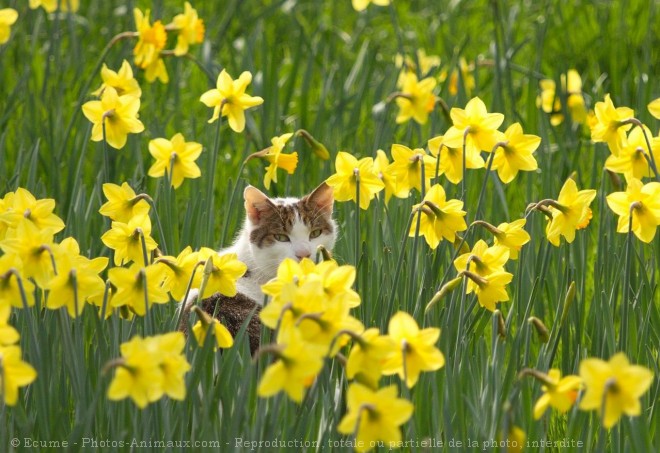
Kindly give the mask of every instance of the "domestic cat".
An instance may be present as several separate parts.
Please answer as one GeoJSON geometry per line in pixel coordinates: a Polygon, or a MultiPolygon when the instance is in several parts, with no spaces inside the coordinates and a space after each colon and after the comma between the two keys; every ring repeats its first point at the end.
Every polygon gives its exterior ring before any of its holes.
{"type": "Polygon", "coordinates": [[[255,187],[249,185],[244,191],[246,217],[242,228],[231,247],[218,251],[221,253],[236,253],[239,260],[247,265],[248,271],[237,283],[238,291],[261,305],[265,302],[260,286],[276,276],[279,264],[286,258],[300,260],[304,258],[315,258],[318,246],[323,245],[329,252],[334,246],[338,227],[332,218],[333,206],[333,189],[325,183],[323,183],[310,193],[302,198],[270,198],[255,187]]]}
{"type": "MultiPolygon", "coordinates": [[[[233,298],[218,293],[200,302],[201,310],[222,320],[234,338],[248,318],[247,330],[251,354],[255,354],[259,346],[260,332],[260,322],[257,314],[264,302],[264,296],[260,286],[275,277],[280,263],[286,258],[300,260],[304,258],[315,258],[318,246],[322,245],[330,252],[334,246],[337,234],[337,226],[332,217],[334,197],[332,188],[324,182],[313,191],[300,199],[294,198],[270,198],[254,187],[248,186],[244,192],[245,207],[246,215],[243,226],[232,245],[218,253],[236,253],[239,260],[247,265],[247,272],[237,283],[238,292],[233,298]]],[[[198,289],[192,289],[185,303],[182,307],[183,311],[178,329],[187,335],[190,311],[198,295],[198,289]]]]}

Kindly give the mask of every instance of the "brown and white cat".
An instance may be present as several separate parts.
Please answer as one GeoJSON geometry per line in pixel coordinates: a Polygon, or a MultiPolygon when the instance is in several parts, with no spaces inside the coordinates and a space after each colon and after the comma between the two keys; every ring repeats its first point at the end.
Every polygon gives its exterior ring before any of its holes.
{"type": "Polygon", "coordinates": [[[239,260],[245,263],[248,268],[246,275],[237,282],[238,291],[261,305],[265,302],[260,286],[276,276],[279,264],[286,258],[301,260],[305,258],[315,258],[318,246],[323,245],[329,252],[334,246],[337,234],[337,226],[332,218],[333,208],[333,189],[324,182],[309,194],[301,198],[270,198],[259,190],[249,185],[244,192],[246,216],[243,227],[231,247],[218,251],[222,253],[236,253],[239,260]]]}

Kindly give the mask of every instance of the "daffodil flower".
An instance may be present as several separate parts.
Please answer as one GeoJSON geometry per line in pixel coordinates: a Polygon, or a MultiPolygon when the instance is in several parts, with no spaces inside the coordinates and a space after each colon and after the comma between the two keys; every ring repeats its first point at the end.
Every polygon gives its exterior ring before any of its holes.
{"type": "MultiPolygon", "coordinates": [[[[428,140],[428,145],[430,153],[439,160],[438,169],[438,175],[445,175],[450,182],[454,184],[460,183],[463,178],[463,152],[462,148],[450,148],[444,144],[444,136],[437,136],[428,140]]],[[[466,149],[465,158],[465,169],[476,169],[485,167],[485,163],[478,150],[471,147],[466,149]]]]}
{"type": "Polygon", "coordinates": [[[209,124],[215,121],[221,116],[227,116],[230,128],[239,133],[243,131],[245,127],[245,117],[244,110],[263,104],[263,98],[256,96],[251,96],[245,93],[246,88],[252,82],[252,74],[247,71],[243,72],[237,80],[233,80],[224,69],[219,75],[217,81],[216,88],[206,92],[201,96],[200,101],[208,107],[214,107],[213,116],[208,120],[209,124]]]}
{"type": "Polygon", "coordinates": [[[413,119],[420,124],[426,124],[430,112],[434,109],[437,98],[432,92],[437,83],[436,79],[430,77],[425,79],[419,80],[414,72],[408,71],[404,71],[399,78],[400,86],[400,92],[396,93],[395,101],[400,110],[395,120],[397,124],[401,124],[413,119]]]}
{"type": "Polygon", "coordinates": [[[352,200],[357,202],[358,178],[359,180],[359,204],[360,208],[366,210],[369,206],[370,202],[375,196],[380,191],[384,188],[384,184],[374,172],[373,168],[374,164],[373,159],[369,157],[362,158],[358,161],[355,157],[348,153],[344,152],[338,152],[335,163],[336,173],[327,179],[326,183],[333,188],[334,198],[338,201],[345,201],[352,200]]]}
{"type": "Polygon", "coordinates": [[[123,182],[121,186],[110,183],[103,184],[102,189],[105,196],[108,201],[101,206],[99,213],[115,221],[124,223],[128,223],[130,219],[136,216],[145,215],[149,214],[150,206],[144,197],[137,196],[133,189],[129,186],[127,182],[123,182]]]}
{"type": "Polygon", "coordinates": [[[136,79],[134,78],[132,69],[128,61],[123,60],[121,67],[118,71],[114,71],[108,68],[106,64],[103,64],[101,71],[101,75],[103,80],[102,86],[92,93],[95,97],[101,95],[106,87],[111,87],[115,89],[118,96],[131,95],[139,98],[142,94],[141,89],[136,79]]]}
{"type": "Polygon", "coordinates": [[[185,55],[188,51],[191,44],[202,43],[204,39],[205,29],[203,21],[199,19],[197,11],[193,8],[189,2],[184,2],[184,12],[175,16],[173,20],[173,26],[177,31],[178,35],[177,40],[177,44],[174,50],[174,55],[179,56],[185,55]]]}
{"type": "Polygon", "coordinates": [[[397,184],[397,190],[403,192],[409,192],[414,188],[421,192],[422,182],[422,164],[424,167],[423,174],[425,187],[428,188],[430,179],[434,177],[434,173],[436,164],[436,159],[429,155],[422,148],[411,149],[406,146],[398,144],[392,144],[391,151],[393,161],[388,168],[388,171],[395,176],[397,184]]]}
{"type": "Polygon", "coordinates": [[[0,45],[4,44],[10,39],[11,33],[11,26],[17,21],[18,17],[18,13],[15,9],[11,8],[0,9],[0,45]]]}
{"type": "Polygon", "coordinates": [[[500,113],[488,113],[485,105],[480,98],[476,97],[467,102],[465,110],[457,108],[452,108],[450,112],[453,124],[447,131],[444,136],[444,144],[448,147],[462,149],[465,141],[466,152],[492,151],[496,143],[504,141],[504,135],[496,129],[502,124],[505,116],[500,113]]]}
{"type": "Polygon", "coordinates": [[[169,297],[162,285],[164,277],[163,269],[157,265],[151,265],[143,267],[133,262],[130,268],[126,268],[116,267],[109,270],[109,281],[118,289],[111,301],[111,305],[116,308],[125,306],[139,316],[144,316],[146,312],[154,303],[163,304],[169,302],[169,297]]]}
{"type": "Polygon", "coordinates": [[[650,129],[644,125],[642,128],[638,127],[630,131],[619,152],[618,156],[611,154],[607,159],[605,163],[605,168],[611,171],[624,174],[625,178],[629,180],[633,178],[637,179],[641,179],[645,177],[653,177],[654,175],[648,160],[660,162],[660,137],[655,137],[650,139],[651,148],[650,153],[644,135],[646,132],[648,138],[652,136],[650,129]]]}
{"type": "Polygon", "coordinates": [[[14,406],[18,399],[18,389],[28,385],[36,379],[37,375],[36,371],[29,363],[22,361],[20,347],[11,345],[7,346],[0,345],[0,362],[2,366],[0,369],[0,385],[2,385],[1,393],[4,399],[4,404],[10,406],[14,406]]]}
{"type": "Polygon", "coordinates": [[[340,433],[350,435],[356,433],[355,451],[364,452],[372,449],[381,442],[386,446],[395,446],[400,443],[402,438],[400,426],[411,418],[415,405],[404,399],[398,398],[396,386],[392,385],[375,391],[359,383],[352,383],[349,387],[347,397],[347,413],[336,428],[340,433]]]}
{"type": "Polygon", "coordinates": [[[82,107],[84,114],[93,124],[91,140],[97,142],[105,139],[108,144],[117,149],[123,148],[126,143],[128,133],[141,133],[144,129],[144,125],[138,118],[138,111],[140,107],[140,99],[131,95],[125,95],[119,96],[114,88],[108,86],[103,91],[101,100],[87,102],[82,107]],[[105,137],[104,134],[104,123],[105,125],[105,137]]]}
{"type": "Polygon", "coordinates": [[[613,212],[619,216],[617,228],[617,232],[622,233],[628,233],[630,226],[632,215],[632,231],[640,240],[646,243],[650,243],[655,236],[656,230],[660,222],[660,183],[656,182],[651,182],[645,185],[637,179],[633,178],[628,181],[628,185],[625,192],[616,192],[607,196],[607,204],[613,212]]]}
{"type": "Polygon", "coordinates": [[[591,137],[594,142],[606,142],[613,155],[618,156],[620,151],[624,144],[626,137],[626,132],[633,126],[625,121],[634,117],[634,111],[626,107],[615,107],[608,93],[603,102],[597,102],[595,106],[596,123],[591,129],[591,137]]]}
{"type": "Polygon", "coordinates": [[[563,236],[569,244],[575,239],[576,230],[586,228],[592,217],[592,213],[589,207],[596,195],[596,190],[583,190],[579,191],[575,182],[572,178],[568,178],[562,188],[556,202],[550,201],[548,209],[552,218],[547,225],[546,230],[546,235],[549,241],[555,246],[559,246],[560,240],[560,236],[563,236]]]}
{"type": "Polygon", "coordinates": [[[641,414],[641,404],[639,400],[642,395],[647,392],[653,382],[653,373],[648,369],[642,366],[630,364],[625,354],[621,352],[611,357],[608,362],[595,358],[586,358],[580,363],[579,374],[585,385],[586,391],[579,404],[580,410],[597,410],[603,426],[609,429],[617,423],[622,415],[636,416],[641,414]]]}
{"type": "Polygon", "coordinates": [[[166,174],[169,176],[173,188],[176,189],[183,183],[184,178],[190,178],[192,179],[201,177],[201,172],[195,161],[202,152],[202,144],[195,142],[186,142],[183,134],[177,133],[169,140],[162,138],[158,138],[154,139],[149,142],[149,151],[156,161],[149,169],[148,175],[152,177],[161,177],[166,174]]]}
{"type": "Polygon", "coordinates": [[[40,6],[44,8],[47,13],[52,13],[56,11],[59,7],[62,12],[68,12],[66,11],[76,12],[79,7],[79,0],[29,0],[29,7],[34,10],[40,6]]]}
{"type": "MultiPolygon", "coordinates": [[[[443,238],[453,243],[456,237],[456,233],[467,229],[465,218],[466,212],[462,210],[463,206],[463,202],[455,199],[447,200],[445,192],[441,185],[437,184],[430,188],[425,197],[422,203],[413,206],[413,212],[417,211],[421,211],[420,224],[419,232],[425,239],[430,248],[435,249],[443,238]]],[[[414,237],[416,233],[416,222],[412,222],[409,232],[409,237],[414,237]]]]}
{"type": "Polygon", "coordinates": [[[519,171],[535,171],[538,167],[537,163],[532,153],[537,149],[541,141],[540,137],[533,135],[523,134],[523,130],[519,123],[514,123],[504,132],[504,142],[494,152],[493,161],[491,169],[498,172],[498,175],[503,183],[507,184],[515,178],[519,171]]]}
{"type": "Polygon", "coordinates": [[[547,375],[534,370],[529,373],[543,382],[542,390],[544,393],[537,401],[534,407],[534,418],[537,420],[541,418],[550,405],[561,413],[567,412],[573,405],[577,399],[578,393],[582,386],[582,380],[579,376],[571,375],[561,378],[561,372],[557,369],[551,369],[547,375]]]}
{"type": "Polygon", "coordinates": [[[102,235],[101,239],[104,244],[115,251],[114,260],[115,265],[120,266],[124,261],[128,262],[132,261],[146,265],[149,263],[144,262],[143,237],[147,254],[156,249],[157,244],[151,236],[151,222],[148,215],[136,215],[129,220],[128,223],[113,221],[111,225],[111,229],[102,235]]]}
{"type": "Polygon", "coordinates": [[[420,330],[415,320],[407,313],[399,311],[389,320],[388,333],[396,345],[397,352],[389,357],[383,365],[383,374],[387,375],[396,374],[404,381],[408,388],[412,388],[417,382],[421,372],[438,370],[444,366],[445,362],[444,355],[434,346],[440,335],[440,328],[428,328],[420,330]]]}

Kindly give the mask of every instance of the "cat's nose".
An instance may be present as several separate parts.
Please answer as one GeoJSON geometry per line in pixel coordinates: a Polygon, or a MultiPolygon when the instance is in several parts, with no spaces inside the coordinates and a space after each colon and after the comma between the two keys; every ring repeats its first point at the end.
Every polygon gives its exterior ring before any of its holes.
{"type": "Polygon", "coordinates": [[[298,260],[302,260],[304,258],[309,258],[311,255],[309,251],[297,251],[295,254],[298,259],[298,260]]]}

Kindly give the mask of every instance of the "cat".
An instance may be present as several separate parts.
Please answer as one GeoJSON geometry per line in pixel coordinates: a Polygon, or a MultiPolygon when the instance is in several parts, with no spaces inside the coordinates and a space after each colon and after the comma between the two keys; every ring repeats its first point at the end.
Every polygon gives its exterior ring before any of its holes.
{"type": "MultiPolygon", "coordinates": [[[[254,356],[259,346],[260,325],[257,313],[264,304],[265,298],[260,286],[276,277],[278,266],[286,257],[300,261],[305,258],[315,259],[318,247],[322,245],[328,252],[332,251],[336,240],[338,227],[332,217],[334,200],[332,188],[324,182],[309,194],[301,198],[270,198],[255,187],[249,185],[244,191],[246,217],[242,227],[234,242],[230,247],[220,250],[219,254],[236,253],[239,260],[247,265],[246,274],[237,281],[237,294],[233,297],[216,294],[200,302],[201,308],[206,312],[223,320],[232,335],[236,336],[246,319],[251,319],[246,327],[251,352],[254,356]]],[[[182,308],[184,312],[178,329],[187,335],[189,312],[198,295],[198,289],[192,289],[182,308]]]]}
{"type": "Polygon", "coordinates": [[[300,261],[304,258],[315,259],[318,247],[322,246],[329,251],[333,249],[337,233],[337,225],[332,218],[333,208],[333,189],[324,182],[309,194],[301,198],[270,198],[254,186],[247,186],[244,192],[246,217],[242,228],[233,244],[228,248],[219,251],[220,254],[229,253],[236,253],[239,260],[246,264],[248,268],[247,272],[237,283],[238,292],[250,298],[260,305],[264,304],[264,295],[261,290],[261,286],[276,276],[279,264],[286,258],[300,261]]]}

